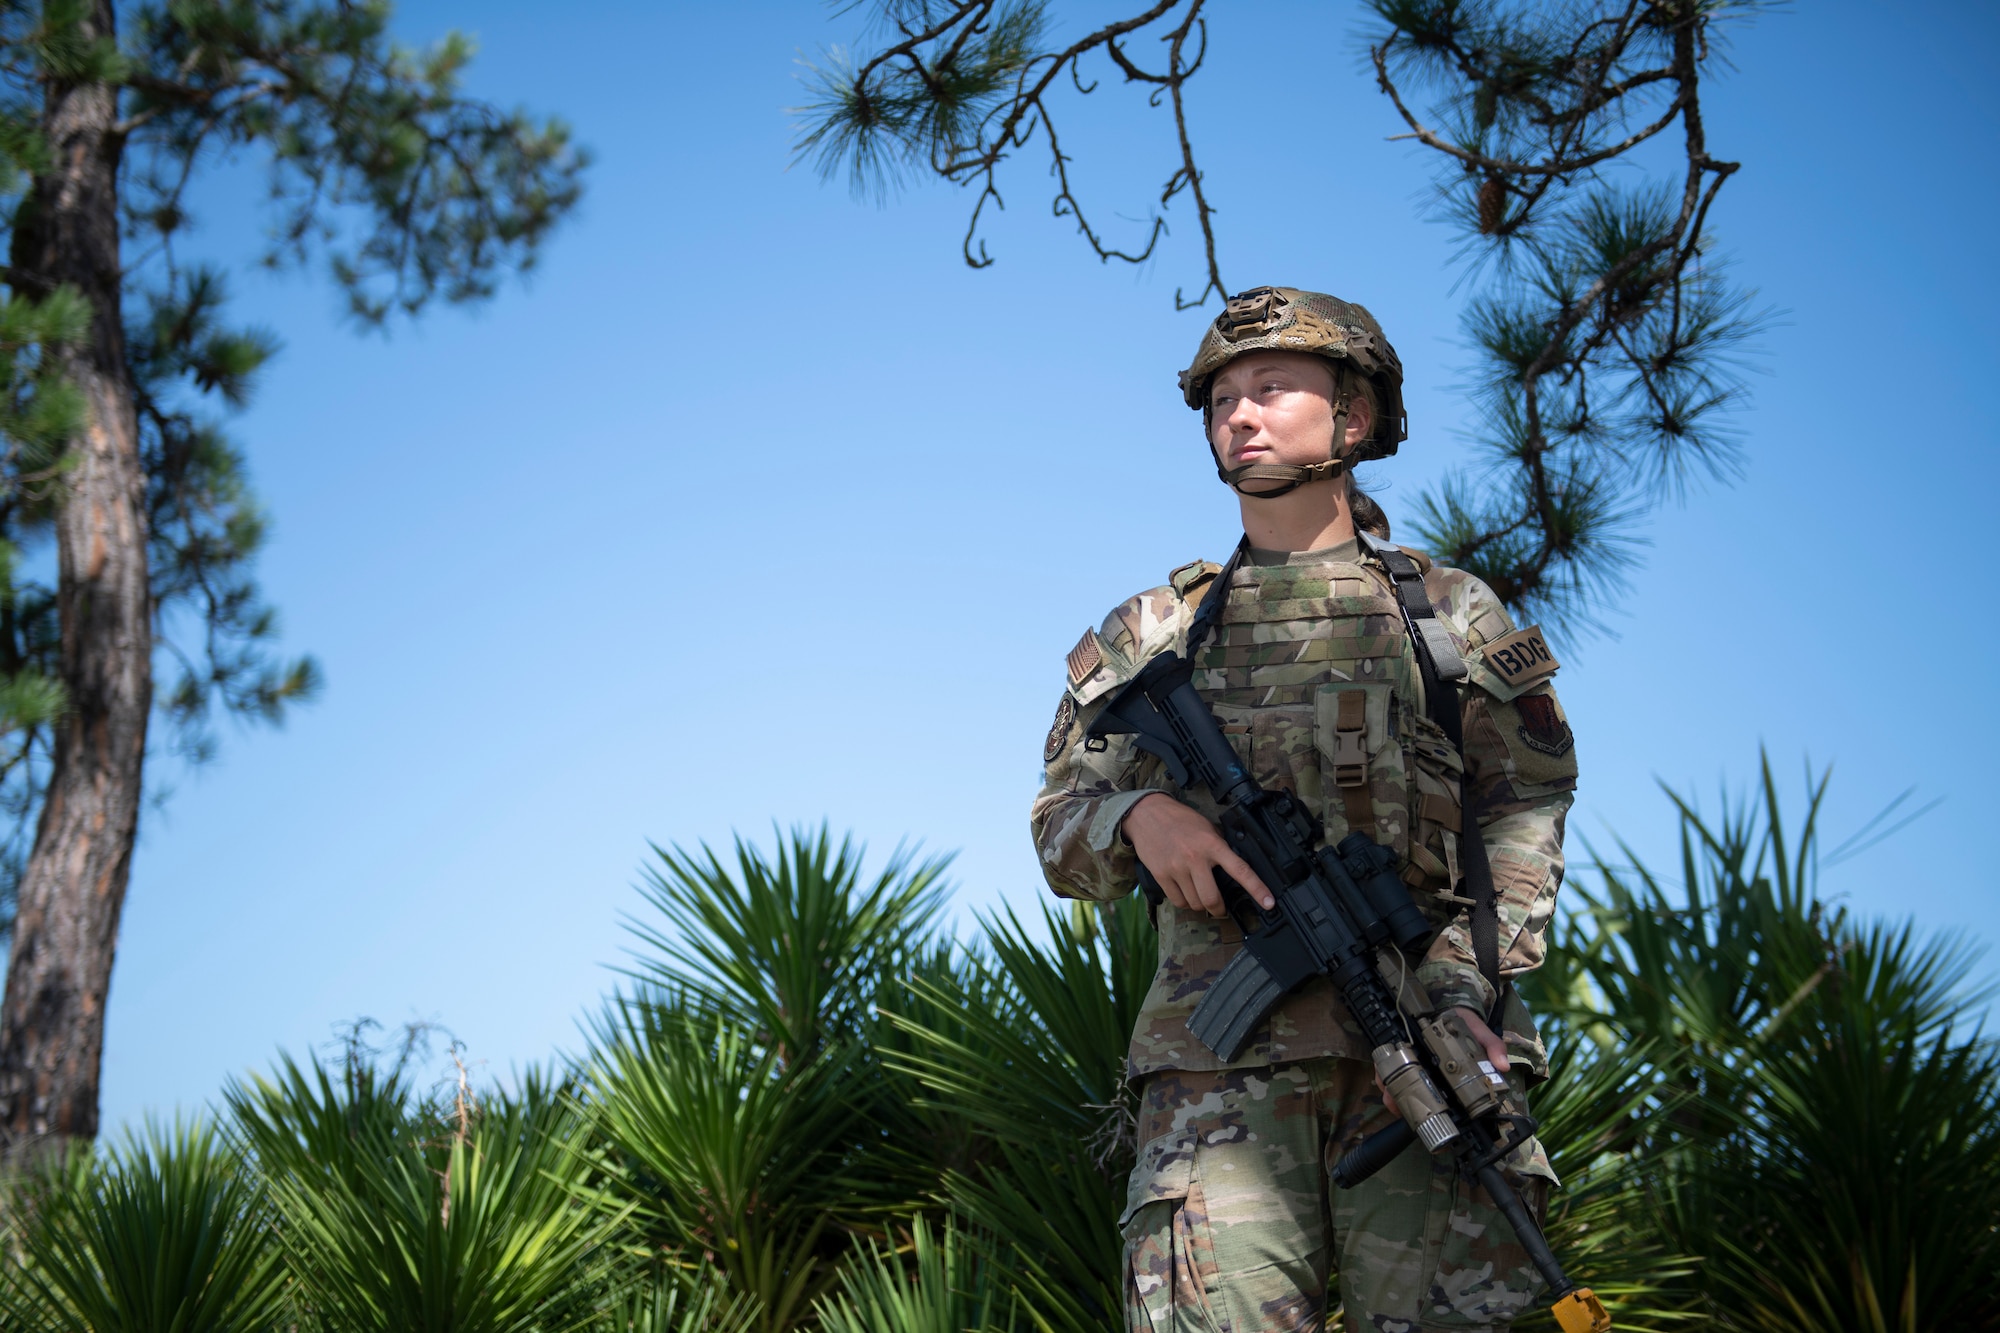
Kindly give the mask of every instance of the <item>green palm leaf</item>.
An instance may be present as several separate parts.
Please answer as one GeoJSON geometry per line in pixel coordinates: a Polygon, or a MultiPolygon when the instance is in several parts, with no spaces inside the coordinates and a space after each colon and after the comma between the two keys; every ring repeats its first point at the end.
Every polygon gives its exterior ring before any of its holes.
{"type": "Polygon", "coordinates": [[[596,1047],[586,1079],[586,1104],[595,1130],[612,1149],[614,1189],[631,1202],[649,1245],[674,1257],[705,1257],[727,1276],[733,1290],[757,1303],[759,1328],[789,1328],[834,1281],[845,1235],[836,1218],[851,1210],[853,1183],[844,1170],[861,1108],[851,1093],[861,1063],[841,1048],[825,1049],[810,1063],[786,1065],[775,1050],[758,1045],[756,1034],[727,1017],[627,1000],[616,1002],[598,1026],[596,1047]]]}
{"type": "Polygon", "coordinates": [[[531,1077],[518,1097],[491,1096],[475,1113],[464,1107],[458,1116],[413,1100],[398,1075],[334,1077],[316,1061],[305,1069],[286,1058],[273,1079],[233,1085],[227,1094],[243,1135],[260,1166],[304,1312],[309,1320],[330,1329],[388,1333],[547,1333],[588,1326],[593,1299],[605,1279],[601,1252],[624,1218],[589,1188],[581,1122],[565,1097],[541,1078],[531,1077]]]}
{"type": "Polygon", "coordinates": [[[989,1280],[977,1250],[967,1244],[949,1221],[935,1234],[929,1223],[919,1218],[911,1224],[908,1263],[896,1251],[872,1245],[842,1272],[840,1291],[821,1300],[816,1311],[822,1333],[999,1333],[1013,1324],[1004,1318],[1006,1299],[989,1280]]]}
{"type": "Polygon", "coordinates": [[[1013,913],[986,923],[989,953],[974,955],[952,973],[911,980],[905,1005],[888,1017],[913,1043],[884,1057],[885,1063],[910,1075],[926,1088],[925,1106],[961,1122],[990,1146],[973,1166],[946,1172],[939,1192],[982,1247],[994,1281],[1021,1297],[1021,1318],[1038,1329],[1079,1330],[1110,1328],[1122,1319],[1122,1246],[1117,1225],[1132,1157],[1130,1092],[1124,1080],[1125,1053],[1140,1002],[1157,964],[1157,942],[1140,901],[1130,899],[1100,910],[1079,905],[1068,919],[1045,913],[1046,942],[1038,941],[1013,913]]]}
{"type": "MultiPolygon", "coordinates": [[[[1591,1202],[1604,1163],[1610,1251],[1592,1257],[1591,1277],[1640,1304],[1619,1309],[1621,1324],[1692,1313],[1726,1327],[1790,1333],[1994,1326],[2000,1315],[1991,1275],[2000,1268],[2000,1065],[1992,1042],[1962,1033],[1987,996],[1970,982],[1978,956],[1958,942],[1920,938],[1909,926],[1855,925],[1820,896],[1820,838],[1827,774],[1808,774],[1802,819],[1788,817],[1766,759],[1753,799],[1724,800],[1714,817],[1670,792],[1682,831],[1678,886],[1648,869],[1621,845],[1625,867],[1600,867],[1597,891],[1577,888],[1543,970],[1524,984],[1562,1056],[1627,1069],[1622,1087],[1643,1095],[1607,1124],[1609,1156],[1588,1163],[1583,1192],[1558,1204],[1553,1228],[1569,1247],[1587,1253],[1593,1238],[1565,1234],[1563,1209],[1591,1202]],[[1673,1255],[1699,1256],[1699,1268],[1687,1273],[1673,1255]]],[[[1571,1070],[1536,1102],[1546,1117],[1549,1097],[1614,1109],[1571,1070]]],[[[1902,797],[1856,838],[1875,837],[1902,797]]],[[[1547,1141],[1559,1147],[1571,1138],[1551,1120],[1547,1141]]]]}
{"type": "Polygon", "coordinates": [[[1807,1016],[1762,1060],[1745,1130],[1716,1153],[1716,1170],[1756,1184],[1748,1191],[1715,1190],[1721,1222],[1716,1283],[1747,1327],[1785,1333],[1822,1329],[1875,1333],[1933,1327],[1990,1327],[2000,1323],[2000,1295],[1992,1278],[2000,1269],[2000,1052],[1991,1041],[1958,1039],[1948,1024],[1926,1022],[1947,1006],[1937,986],[1960,970],[1953,945],[1919,941],[1908,927],[1876,927],[1842,936],[1840,984],[1823,988],[1807,1016]]]}
{"type": "Polygon", "coordinates": [[[795,829],[772,857],[737,839],[733,874],[705,844],[698,854],[655,847],[661,865],[649,869],[640,890],[660,919],[628,918],[628,927],[644,948],[629,975],[661,991],[697,995],[752,1022],[782,1061],[807,1061],[827,1042],[850,1042],[865,1022],[880,985],[921,943],[942,903],[941,878],[950,857],[916,861],[902,850],[864,887],[861,868],[862,849],[846,838],[835,848],[824,825],[814,834],[795,829]]]}
{"type": "Polygon", "coordinates": [[[653,1271],[623,1287],[594,1327],[598,1333],[749,1333],[756,1325],[754,1304],[744,1297],[730,1297],[725,1280],[709,1265],[690,1270],[654,1265],[653,1271]]]}
{"type": "MultiPolygon", "coordinates": [[[[1551,1198],[1545,1226],[1550,1243],[1570,1274],[1595,1291],[1621,1329],[1673,1328],[1698,1318],[1688,1307],[1687,1286],[1699,1269],[1693,1258],[1677,1251],[1656,1220],[1656,1193],[1671,1179],[1679,1161],[1670,1138],[1654,1128],[1683,1109],[1683,1097],[1669,1077],[1671,1049],[1655,1044],[1600,1044],[1584,1039],[1553,1040],[1550,1079],[1530,1096],[1540,1138],[1563,1185],[1551,1198]]],[[[1517,1321],[1522,1330],[1554,1328],[1553,1319],[1545,1308],[1517,1321]]]]}
{"type": "Polygon", "coordinates": [[[65,1163],[50,1164],[18,1186],[12,1209],[20,1220],[12,1239],[19,1260],[0,1270],[0,1305],[6,1327],[29,1333],[262,1333],[280,1326],[283,1273],[254,1178],[207,1122],[177,1123],[170,1129],[154,1127],[111,1152],[75,1151],[65,1163]]]}

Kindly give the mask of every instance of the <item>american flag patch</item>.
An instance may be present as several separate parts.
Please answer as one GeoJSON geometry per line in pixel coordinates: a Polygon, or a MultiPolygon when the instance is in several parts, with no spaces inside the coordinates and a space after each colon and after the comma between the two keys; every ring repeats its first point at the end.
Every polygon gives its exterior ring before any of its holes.
{"type": "Polygon", "coordinates": [[[1066,657],[1070,687],[1075,688],[1095,672],[1102,661],[1102,654],[1094,631],[1086,630],[1080,640],[1069,652],[1066,657]]]}

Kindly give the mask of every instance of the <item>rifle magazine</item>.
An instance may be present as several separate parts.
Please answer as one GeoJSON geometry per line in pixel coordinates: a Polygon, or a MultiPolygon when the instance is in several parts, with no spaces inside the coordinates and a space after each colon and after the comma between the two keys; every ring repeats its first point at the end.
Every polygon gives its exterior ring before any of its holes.
{"type": "Polygon", "coordinates": [[[1224,1061],[1233,1061],[1248,1042],[1250,1035],[1288,989],[1247,947],[1230,960],[1187,1020],[1188,1029],[1209,1049],[1224,1061]]]}

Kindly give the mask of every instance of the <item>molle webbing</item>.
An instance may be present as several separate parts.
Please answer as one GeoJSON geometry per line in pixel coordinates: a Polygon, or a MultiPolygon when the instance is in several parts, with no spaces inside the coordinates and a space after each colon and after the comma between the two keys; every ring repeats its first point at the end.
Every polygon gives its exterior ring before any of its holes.
{"type": "MultiPolygon", "coordinates": [[[[1256,566],[1257,583],[1238,589],[1232,586],[1250,551],[1246,537],[1217,577],[1206,586],[1188,631],[1186,658],[1210,678],[1202,692],[1219,703],[1263,707],[1309,706],[1326,681],[1339,680],[1395,682],[1393,666],[1407,641],[1420,679],[1427,712],[1463,756],[1462,722],[1457,684],[1468,671],[1424,590],[1422,571],[1403,550],[1361,532],[1359,542],[1389,576],[1394,596],[1344,594],[1345,575],[1309,564],[1283,568],[1256,566]]],[[[1489,861],[1475,820],[1466,817],[1463,781],[1456,801],[1437,796],[1423,797],[1412,813],[1458,836],[1464,881],[1473,904],[1469,923],[1476,962],[1499,1002],[1497,901],[1489,861]]],[[[1323,769],[1326,797],[1335,800],[1351,829],[1369,829],[1375,824],[1368,765],[1364,691],[1342,691],[1335,704],[1330,771],[1323,769]]],[[[1426,875],[1446,873],[1446,868],[1413,840],[1410,859],[1426,875]]]]}
{"type": "Polygon", "coordinates": [[[1337,641],[1326,638],[1219,644],[1204,649],[1194,661],[1201,668],[1244,667],[1340,661],[1362,658],[1380,658],[1397,652],[1405,638],[1399,634],[1350,637],[1337,641]]]}
{"type": "Polygon", "coordinates": [[[1364,553],[1352,541],[1329,551],[1276,556],[1250,550],[1226,590],[1205,589],[1204,608],[1216,608],[1212,633],[1189,654],[1200,688],[1212,704],[1245,707],[1312,708],[1320,688],[1335,683],[1388,684],[1416,699],[1415,667],[1397,602],[1377,572],[1363,565],[1364,553]]]}

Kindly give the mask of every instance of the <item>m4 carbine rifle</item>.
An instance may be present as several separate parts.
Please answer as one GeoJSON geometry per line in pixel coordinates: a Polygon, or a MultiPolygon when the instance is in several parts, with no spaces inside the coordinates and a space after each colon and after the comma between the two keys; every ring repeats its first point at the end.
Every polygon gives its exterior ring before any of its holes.
{"type": "MultiPolygon", "coordinates": [[[[1188,1019],[1189,1030],[1223,1060],[1233,1061],[1280,998],[1312,976],[1330,976],[1367,1039],[1377,1074],[1404,1118],[1346,1153],[1333,1172],[1336,1185],[1351,1189],[1383,1167],[1415,1140],[1433,1153],[1450,1152],[1460,1174],[1486,1188],[1552,1289],[1556,1319],[1565,1333],[1604,1333],[1612,1324],[1594,1294],[1569,1280],[1500,1164],[1535,1128],[1455,1008],[1439,1013],[1412,973],[1433,932],[1395,872],[1396,855],[1357,830],[1331,849],[1322,845],[1323,829],[1291,792],[1255,783],[1192,683],[1192,665],[1170,650],[1155,657],[1108,702],[1087,732],[1099,749],[1110,735],[1135,734],[1137,746],[1159,757],[1176,787],[1204,787],[1221,807],[1220,825],[1227,842],[1270,890],[1276,904],[1267,912],[1218,868],[1214,877],[1245,940],[1188,1019]]],[[[1142,865],[1141,884],[1156,898],[1160,888],[1142,865]]]]}

